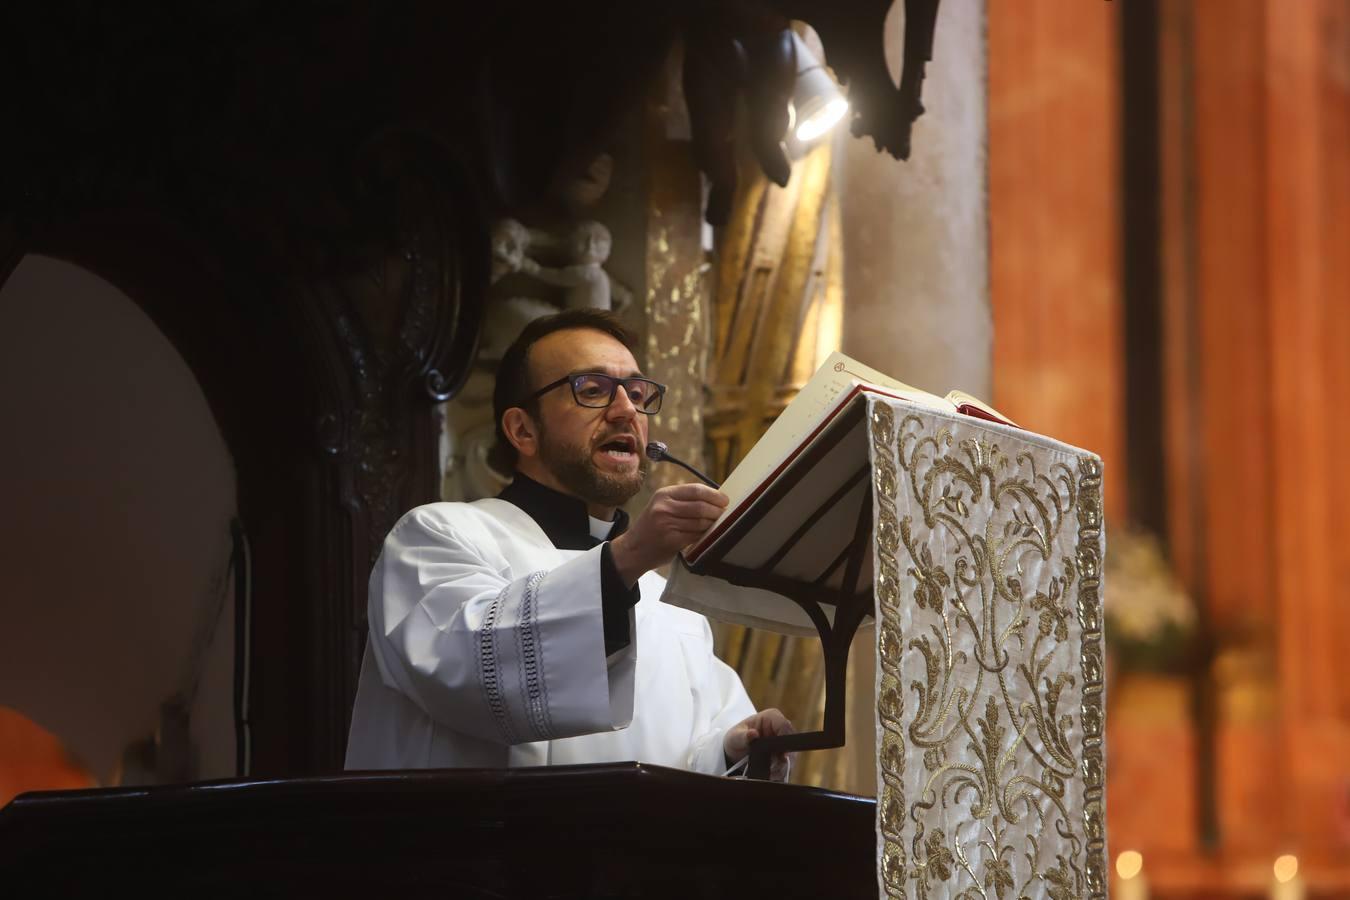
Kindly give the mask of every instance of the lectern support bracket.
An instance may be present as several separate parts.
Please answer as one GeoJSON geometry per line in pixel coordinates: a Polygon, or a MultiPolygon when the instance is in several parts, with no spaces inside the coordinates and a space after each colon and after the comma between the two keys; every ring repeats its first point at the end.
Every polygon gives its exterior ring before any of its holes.
{"type": "MultiPolygon", "coordinates": [[[[750,778],[768,779],[770,758],[775,753],[834,748],[845,744],[846,671],[850,647],[859,624],[873,612],[871,573],[863,571],[872,539],[872,498],[869,484],[865,487],[854,533],[843,553],[811,583],[773,573],[769,568],[749,569],[710,559],[696,567],[700,573],[720,578],[736,585],[772,591],[796,603],[805,611],[817,629],[825,666],[825,704],[822,730],[762,738],[753,742],[748,774],[750,778]],[[830,587],[826,583],[841,564],[845,565],[841,588],[830,587]],[[826,604],[833,606],[835,611],[832,624],[822,608],[826,604]]],[[[770,560],[770,566],[780,560],[803,533],[802,529],[770,560]]],[[[845,487],[853,487],[871,471],[865,467],[845,487]]],[[[783,494],[793,486],[784,480],[773,486],[783,494]]],[[[776,497],[765,496],[761,509],[772,509],[776,497]]],[[[838,494],[810,519],[814,519],[840,499],[838,494]]],[[[738,523],[749,528],[755,520],[738,523]]]]}

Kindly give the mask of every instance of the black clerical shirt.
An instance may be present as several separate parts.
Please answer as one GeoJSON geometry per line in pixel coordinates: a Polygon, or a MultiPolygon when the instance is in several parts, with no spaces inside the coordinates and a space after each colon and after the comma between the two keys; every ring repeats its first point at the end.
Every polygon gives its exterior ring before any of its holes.
{"type": "Polygon", "coordinates": [[[537,523],[556,548],[566,550],[587,550],[603,543],[601,563],[602,617],[606,656],[610,655],[628,646],[631,641],[628,612],[641,598],[637,582],[630,588],[625,585],[613,560],[609,542],[627,530],[629,518],[624,510],[617,509],[613,526],[604,542],[591,535],[587,509],[583,500],[558,492],[517,472],[512,482],[497,497],[517,506],[537,523]]]}

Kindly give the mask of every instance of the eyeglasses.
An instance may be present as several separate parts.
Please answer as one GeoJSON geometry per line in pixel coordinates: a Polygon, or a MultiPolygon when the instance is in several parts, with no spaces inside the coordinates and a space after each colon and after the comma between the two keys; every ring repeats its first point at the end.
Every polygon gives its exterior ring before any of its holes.
{"type": "Polygon", "coordinates": [[[528,399],[534,399],[565,384],[570,384],[575,402],[582,407],[593,408],[606,408],[612,403],[621,384],[629,400],[638,412],[649,415],[659,412],[666,389],[665,385],[641,377],[617,378],[599,373],[580,373],[565,376],[534,392],[528,399]]]}

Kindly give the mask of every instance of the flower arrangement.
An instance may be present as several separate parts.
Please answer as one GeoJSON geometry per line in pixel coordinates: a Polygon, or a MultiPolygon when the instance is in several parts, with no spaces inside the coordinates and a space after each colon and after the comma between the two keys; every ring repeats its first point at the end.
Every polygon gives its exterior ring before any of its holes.
{"type": "Polygon", "coordinates": [[[1185,668],[1192,652],[1196,627],[1196,610],[1193,602],[1180,583],[1168,561],[1157,536],[1137,528],[1124,528],[1111,533],[1105,567],[1106,641],[1123,669],[1162,672],[1175,672],[1185,668]]]}

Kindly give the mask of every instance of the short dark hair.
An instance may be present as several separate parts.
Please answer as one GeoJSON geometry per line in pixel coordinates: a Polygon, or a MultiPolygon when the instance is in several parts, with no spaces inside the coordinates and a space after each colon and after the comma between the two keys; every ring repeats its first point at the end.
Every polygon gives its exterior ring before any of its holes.
{"type": "Polygon", "coordinates": [[[537,420],[539,407],[538,398],[527,398],[532,389],[529,370],[529,352],[533,345],[546,336],[563,330],[588,329],[609,335],[621,343],[637,358],[636,338],[613,313],[605,310],[583,308],[568,310],[531,321],[503,354],[498,369],[493,395],[496,440],[488,458],[493,467],[504,474],[513,472],[518,460],[518,451],[506,438],[502,423],[504,414],[509,408],[520,407],[537,420]]]}

